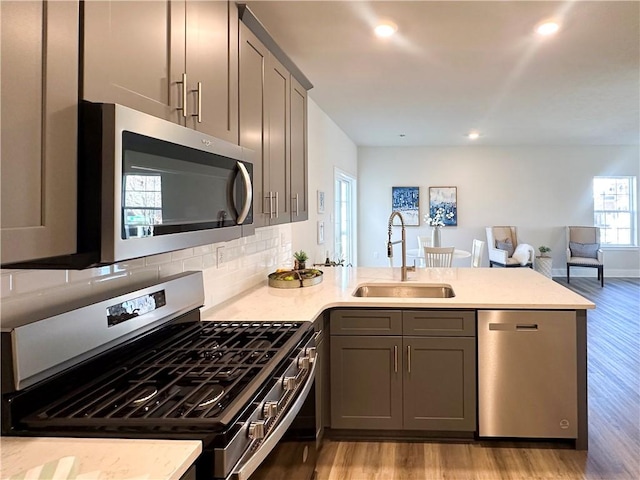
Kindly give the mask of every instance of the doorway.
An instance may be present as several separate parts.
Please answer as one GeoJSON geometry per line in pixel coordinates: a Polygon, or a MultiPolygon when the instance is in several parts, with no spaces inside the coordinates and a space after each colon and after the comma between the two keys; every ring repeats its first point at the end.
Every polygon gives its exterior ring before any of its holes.
{"type": "Polygon", "coordinates": [[[334,185],[335,189],[334,194],[335,201],[334,210],[334,217],[335,221],[334,230],[334,249],[336,261],[344,260],[344,265],[349,265],[356,266],[356,260],[357,256],[356,247],[356,179],[351,175],[335,167],[334,172],[334,185]]]}

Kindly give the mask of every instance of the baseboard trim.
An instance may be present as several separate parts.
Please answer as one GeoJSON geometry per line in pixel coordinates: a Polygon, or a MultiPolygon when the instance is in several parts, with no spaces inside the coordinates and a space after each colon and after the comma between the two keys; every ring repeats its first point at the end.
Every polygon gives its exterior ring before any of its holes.
{"type": "MultiPolygon", "coordinates": [[[[604,272],[605,280],[608,278],[640,278],[640,269],[607,269],[605,266],[604,272]]],[[[590,277],[597,278],[597,269],[585,267],[586,268],[575,267],[571,267],[571,277],[590,277]]],[[[557,268],[552,270],[552,277],[566,277],[566,268],[557,268]]]]}

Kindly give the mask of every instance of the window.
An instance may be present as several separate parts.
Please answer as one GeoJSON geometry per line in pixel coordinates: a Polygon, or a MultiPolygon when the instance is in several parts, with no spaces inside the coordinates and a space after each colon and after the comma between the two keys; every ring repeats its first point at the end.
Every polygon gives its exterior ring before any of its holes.
{"type": "Polygon", "coordinates": [[[335,204],[334,208],[335,222],[335,229],[334,248],[337,259],[345,261],[345,265],[355,265],[356,261],[355,242],[356,244],[355,231],[355,196],[356,181],[354,177],[336,168],[334,172],[335,184],[335,204]]]}
{"type": "Polygon", "coordinates": [[[636,178],[629,176],[620,176],[618,177],[594,177],[593,182],[594,212],[594,225],[601,228],[601,245],[630,246],[637,244],[636,205],[636,178]]]}
{"type": "Polygon", "coordinates": [[[162,224],[162,202],[161,175],[143,175],[125,174],[124,203],[124,225],[137,225],[146,226],[162,224]]]}

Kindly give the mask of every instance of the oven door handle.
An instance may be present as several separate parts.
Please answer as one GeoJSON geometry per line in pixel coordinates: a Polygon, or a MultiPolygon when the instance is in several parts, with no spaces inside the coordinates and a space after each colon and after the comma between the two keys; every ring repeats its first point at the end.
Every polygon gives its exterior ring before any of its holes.
{"type": "Polygon", "coordinates": [[[248,458],[242,457],[229,478],[232,480],[247,480],[268,456],[286,432],[302,407],[310,391],[314,381],[317,362],[313,362],[310,373],[304,386],[294,403],[290,407],[287,413],[264,440],[258,449],[252,452],[248,452],[248,458]]]}

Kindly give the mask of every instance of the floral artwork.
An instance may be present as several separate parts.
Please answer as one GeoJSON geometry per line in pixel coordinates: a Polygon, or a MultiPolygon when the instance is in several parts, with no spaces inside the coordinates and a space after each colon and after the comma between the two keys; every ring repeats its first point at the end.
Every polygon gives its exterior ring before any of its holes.
{"type": "Polygon", "coordinates": [[[429,225],[436,226],[457,226],[457,187],[429,187],[429,216],[424,219],[429,225]]]}
{"type": "Polygon", "coordinates": [[[392,211],[396,211],[400,212],[403,218],[405,226],[418,226],[420,218],[419,215],[419,187],[392,187],[392,211]]]}

